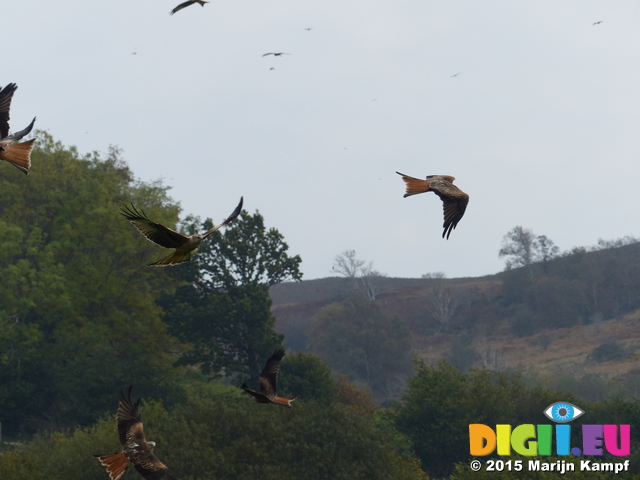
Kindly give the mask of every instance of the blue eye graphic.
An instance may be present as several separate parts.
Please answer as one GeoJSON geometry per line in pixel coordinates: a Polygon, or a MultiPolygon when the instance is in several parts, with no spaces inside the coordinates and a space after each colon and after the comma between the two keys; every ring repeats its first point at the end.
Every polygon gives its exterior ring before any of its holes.
{"type": "Polygon", "coordinates": [[[576,419],[585,412],[578,407],[568,402],[557,402],[547,407],[544,411],[544,414],[553,421],[559,423],[566,423],[576,419]]]}

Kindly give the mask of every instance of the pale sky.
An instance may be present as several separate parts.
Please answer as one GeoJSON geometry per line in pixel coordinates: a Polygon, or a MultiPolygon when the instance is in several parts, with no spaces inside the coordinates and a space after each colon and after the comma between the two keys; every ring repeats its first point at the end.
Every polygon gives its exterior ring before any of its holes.
{"type": "MultiPolygon", "coordinates": [[[[302,255],[304,280],[329,276],[335,255],[353,248],[361,259],[373,261],[375,269],[391,277],[418,277],[427,272],[444,271],[449,278],[497,273],[505,263],[497,256],[503,235],[518,224],[551,238],[561,250],[640,233],[636,194],[640,173],[640,3],[636,0],[495,1],[459,0],[409,1],[331,0],[213,0],[203,7],[195,4],[171,16],[167,13],[182,0],[63,0],[16,0],[3,4],[1,36],[4,53],[0,84],[18,83],[11,110],[11,131],[22,129],[37,115],[36,127],[83,154],[117,145],[137,178],[146,182],[162,179],[187,214],[220,221],[231,212],[243,194],[248,212],[260,211],[269,227],[277,228],[290,246],[290,253],[302,255]],[[404,185],[396,170],[418,178],[437,173],[456,176],[456,184],[471,196],[466,214],[448,241],[442,239],[442,203],[431,193],[403,199],[404,185]],[[262,57],[266,52],[285,52],[291,55],[262,57]]],[[[33,165],[31,176],[45,166],[33,165]]]]}

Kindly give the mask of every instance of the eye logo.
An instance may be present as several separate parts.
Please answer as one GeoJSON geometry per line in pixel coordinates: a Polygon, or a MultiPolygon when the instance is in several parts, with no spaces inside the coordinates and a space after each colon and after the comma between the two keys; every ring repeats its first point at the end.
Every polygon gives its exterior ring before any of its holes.
{"type": "Polygon", "coordinates": [[[566,423],[574,420],[584,414],[584,411],[572,404],[567,402],[556,402],[546,408],[543,413],[551,420],[558,423],[566,423]]]}

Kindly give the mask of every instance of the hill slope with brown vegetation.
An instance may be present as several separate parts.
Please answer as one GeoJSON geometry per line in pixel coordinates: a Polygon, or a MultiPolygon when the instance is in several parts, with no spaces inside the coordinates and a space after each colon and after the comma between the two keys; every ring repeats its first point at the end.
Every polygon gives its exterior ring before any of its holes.
{"type": "MultiPolygon", "coordinates": [[[[591,400],[614,394],[628,395],[640,393],[640,254],[640,243],[634,242],[602,242],[598,248],[578,248],[553,258],[485,277],[448,279],[442,277],[413,279],[377,277],[375,301],[383,311],[400,316],[410,331],[412,355],[421,357],[433,365],[444,357],[464,370],[471,368],[487,368],[502,371],[519,371],[555,388],[565,387],[591,400]]],[[[308,351],[307,331],[323,308],[342,301],[354,293],[349,279],[334,277],[295,283],[284,283],[270,288],[277,330],[285,335],[286,347],[298,351],[308,351]]]]}

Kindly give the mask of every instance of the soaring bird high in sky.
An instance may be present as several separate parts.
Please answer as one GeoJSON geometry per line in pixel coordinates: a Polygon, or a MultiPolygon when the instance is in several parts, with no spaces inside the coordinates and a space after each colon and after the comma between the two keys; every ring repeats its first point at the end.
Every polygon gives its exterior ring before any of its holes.
{"type": "Polygon", "coordinates": [[[399,172],[395,172],[400,175],[406,184],[406,189],[405,198],[412,195],[432,191],[439,196],[443,203],[444,215],[443,232],[442,236],[448,239],[451,232],[456,226],[464,214],[469,200],[469,195],[461,191],[457,186],[452,184],[456,177],[445,175],[430,175],[424,180],[408,176],[399,172]]]}
{"type": "Polygon", "coordinates": [[[122,451],[114,454],[100,455],[94,455],[106,468],[111,480],[119,480],[131,464],[147,480],[178,480],[176,476],[156,457],[152,450],[156,443],[146,440],[139,410],[140,398],[134,404],[131,399],[131,385],[126,396],[121,390],[117,414],[117,425],[122,451]]]}
{"type": "Polygon", "coordinates": [[[287,55],[291,55],[291,54],[283,52],[269,52],[262,55],[263,57],[265,56],[272,55],[278,57],[276,56],[287,55]]]}
{"type": "Polygon", "coordinates": [[[143,212],[139,212],[132,204],[131,207],[123,206],[120,213],[130,222],[134,225],[139,232],[152,242],[166,248],[173,248],[176,250],[167,256],[153,263],[148,266],[160,266],[177,265],[191,260],[191,252],[197,248],[202,242],[206,238],[215,231],[236,219],[242,210],[243,202],[243,197],[241,197],[240,202],[230,216],[219,225],[214,227],[202,234],[196,234],[188,236],[179,233],[161,224],[151,221],[143,212]]]}
{"type": "Polygon", "coordinates": [[[189,0],[180,4],[173,9],[170,13],[171,16],[180,10],[196,3],[197,3],[204,7],[204,3],[209,3],[209,1],[203,0],[189,0]]]}
{"type": "Polygon", "coordinates": [[[267,360],[266,364],[261,373],[259,379],[259,392],[249,389],[245,383],[241,387],[254,398],[258,403],[274,403],[291,408],[291,404],[297,397],[290,398],[277,396],[277,381],[280,362],[285,355],[285,351],[281,349],[273,353],[271,357],[267,360]]]}
{"type": "Polygon", "coordinates": [[[22,143],[16,143],[26,135],[30,133],[34,125],[36,118],[24,129],[9,136],[9,124],[11,100],[17,87],[16,83],[10,83],[4,88],[0,90],[0,159],[11,163],[26,174],[28,174],[31,165],[30,156],[35,139],[32,139],[22,143]]]}

